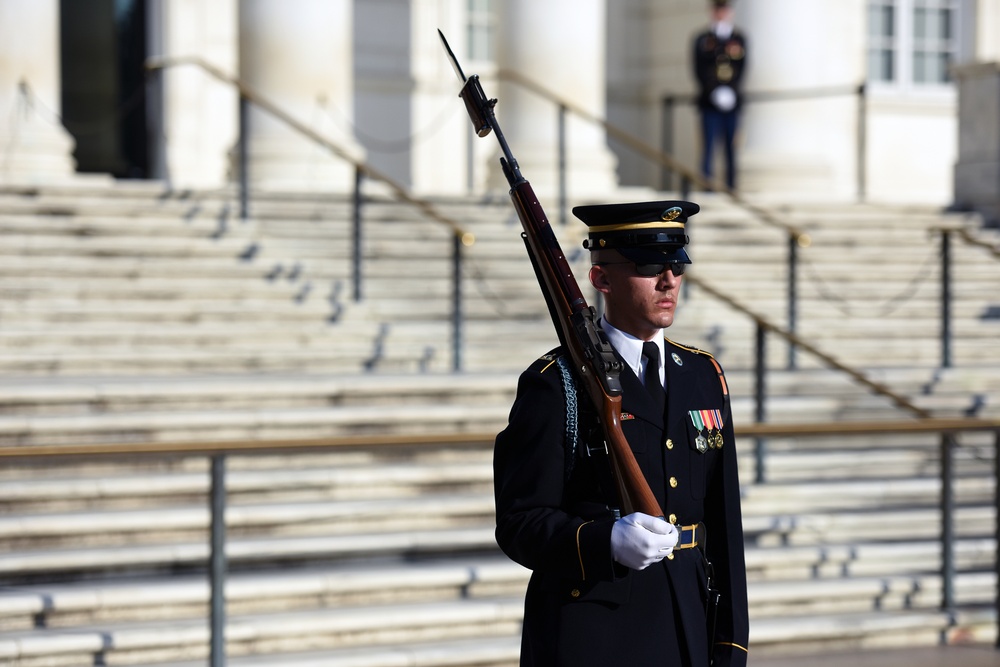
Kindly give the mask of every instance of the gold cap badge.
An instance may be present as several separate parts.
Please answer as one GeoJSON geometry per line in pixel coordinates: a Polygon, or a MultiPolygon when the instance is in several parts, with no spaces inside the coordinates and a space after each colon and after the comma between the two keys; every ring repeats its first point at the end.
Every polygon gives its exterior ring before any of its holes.
{"type": "Polygon", "coordinates": [[[681,215],[683,211],[680,207],[675,206],[665,210],[661,215],[661,219],[664,221],[672,221],[681,215]]]}

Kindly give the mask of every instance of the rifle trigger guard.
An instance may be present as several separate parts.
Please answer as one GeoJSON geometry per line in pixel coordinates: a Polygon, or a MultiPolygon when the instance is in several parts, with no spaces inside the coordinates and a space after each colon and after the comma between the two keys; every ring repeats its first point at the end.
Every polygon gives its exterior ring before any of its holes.
{"type": "Polygon", "coordinates": [[[578,310],[571,315],[571,323],[583,344],[586,357],[591,361],[597,373],[597,378],[601,383],[606,393],[610,396],[616,396],[621,395],[620,373],[622,369],[622,364],[615,354],[613,349],[604,332],[596,324],[596,311],[592,306],[585,309],[578,310]]]}

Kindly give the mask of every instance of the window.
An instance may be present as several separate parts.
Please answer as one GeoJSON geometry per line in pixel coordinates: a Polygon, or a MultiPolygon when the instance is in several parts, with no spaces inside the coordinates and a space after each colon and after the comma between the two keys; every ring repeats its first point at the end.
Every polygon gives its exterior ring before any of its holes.
{"type": "Polygon", "coordinates": [[[939,86],[951,82],[950,66],[956,61],[959,52],[958,25],[960,0],[868,0],[868,80],[902,87],[939,86]]]}
{"type": "Polygon", "coordinates": [[[467,43],[469,59],[476,61],[492,61],[495,55],[494,42],[495,36],[495,14],[492,0],[468,0],[467,25],[467,43]]]}
{"type": "Polygon", "coordinates": [[[895,69],[894,64],[897,47],[895,38],[896,34],[895,6],[892,0],[874,0],[869,3],[868,14],[868,77],[870,81],[890,82],[895,79],[895,69]]]}
{"type": "Polygon", "coordinates": [[[956,11],[951,2],[941,1],[921,0],[916,3],[913,12],[913,82],[917,84],[944,83],[950,81],[949,67],[955,58],[954,17],[956,11]]]}

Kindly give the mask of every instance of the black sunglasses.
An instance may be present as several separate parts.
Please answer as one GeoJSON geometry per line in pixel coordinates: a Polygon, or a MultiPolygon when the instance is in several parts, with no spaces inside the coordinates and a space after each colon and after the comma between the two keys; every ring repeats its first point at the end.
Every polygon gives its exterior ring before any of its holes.
{"type": "Polygon", "coordinates": [[[676,276],[680,276],[684,274],[687,264],[679,262],[655,263],[638,263],[626,261],[620,262],[599,262],[595,265],[602,266],[620,264],[628,264],[634,266],[635,272],[639,275],[645,277],[655,277],[661,275],[668,269],[676,276]]]}

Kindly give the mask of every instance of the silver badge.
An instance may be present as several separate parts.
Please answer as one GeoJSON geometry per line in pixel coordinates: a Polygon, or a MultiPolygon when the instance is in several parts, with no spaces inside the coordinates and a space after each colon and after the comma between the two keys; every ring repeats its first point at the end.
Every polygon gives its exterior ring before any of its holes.
{"type": "Polygon", "coordinates": [[[683,366],[683,362],[679,355],[675,352],[671,354],[671,357],[675,363],[679,366],[683,366]]]}
{"type": "Polygon", "coordinates": [[[698,451],[703,454],[707,451],[708,445],[708,441],[703,435],[699,434],[695,439],[695,444],[698,451]]]}

